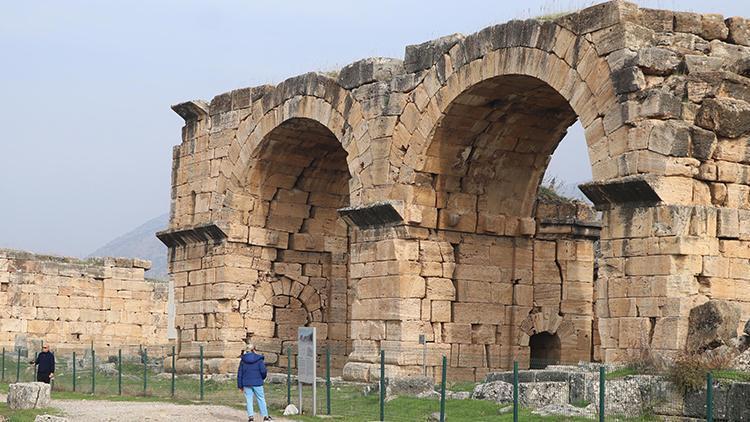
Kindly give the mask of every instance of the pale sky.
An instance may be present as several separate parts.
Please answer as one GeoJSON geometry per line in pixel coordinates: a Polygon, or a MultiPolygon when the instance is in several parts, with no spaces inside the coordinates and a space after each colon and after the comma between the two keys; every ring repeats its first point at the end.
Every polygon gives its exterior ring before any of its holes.
{"type": "MultiPolygon", "coordinates": [[[[595,2],[568,0],[528,0],[521,2],[460,0],[296,1],[154,1],[6,0],[0,3],[0,236],[0,246],[81,257],[149,219],[168,211],[172,146],[179,143],[182,120],[170,110],[169,105],[191,99],[210,99],[215,95],[235,88],[277,82],[306,71],[335,69],[361,58],[376,56],[403,58],[404,47],[456,32],[471,33],[492,24],[588,6],[595,2]]],[[[582,134],[574,129],[555,154],[549,173],[571,184],[591,178],[582,134]]],[[[642,6],[750,16],[750,2],[744,0],[641,1],[642,6]]]]}

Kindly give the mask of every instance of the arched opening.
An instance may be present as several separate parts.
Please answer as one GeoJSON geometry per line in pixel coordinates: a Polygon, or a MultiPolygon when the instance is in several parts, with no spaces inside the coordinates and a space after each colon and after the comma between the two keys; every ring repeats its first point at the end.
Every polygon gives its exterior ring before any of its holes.
{"type": "Polygon", "coordinates": [[[262,352],[283,354],[296,338],[298,326],[317,326],[318,339],[331,349],[335,367],[341,367],[346,356],[347,322],[348,226],[339,216],[338,209],[349,205],[349,175],[345,151],[333,133],[323,125],[311,119],[295,118],[285,122],[270,132],[261,143],[261,148],[247,177],[248,190],[257,200],[248,217],[250,243],[257,242],[270,246],[260,254],[268,257],[270,264],[260,275],[260,284],[256,286],[253,302],[261,311],[254,314],[249,308],[245,318],[264,320],[255,324],[266,327],[262,330],[255,330],[253,324],[249,324],[248,336],[262,352]]]}
{"type": "Polygon", "coordinates": [[[578,188],[580,184],[591,182],[593,178],[590,160],[588,154],[588,148],[585,138],[585,132],[579,119],[573,125],[569,127],[566,134],[550,157],[550,161],[543,177],[542,186],[549,188],[554,188],[555,192],[563,196],[583,201],[588,203],[589,201],[578,188]]]}
{"type": "MultiPolygon", "coordinates": [[[[577,205],[538,202],[539,189],[553,154],[578,117],[567,99],[541,79],[523,75],[504,75],[484,80],[464,90],[446,107],[443,116],[434,127],[425,158],[424,172],[431,173],[438,212],[437,228],[454,247],[456,267],[453,277],[457,295],[450,322],[459,325],[465,322],[482,322],[482,329],[497,334],[485,337],[473,336],[472,343],[487,343],[483,364],[490,368],[508,368],[515,359],[525,365],[542,350],[551,350],[540,358],[551,362],[589,360],[591,355],[591,330],[593,307],[593,242],[590,235],[568,226],[583,215],[577,205]],[[527,342],[529,334],[542,331],[539,326],[566,327],[543,342],[544,337],[536,338],[534,348],[527,342]],[[534,316],[539,307],[544,307],[546,317],[534,316]],[[462,232],[459,237],[450,232],[462,232]]],[[[589,165],[587,158],[581,157],[577,165],[589,165]]]]}
{"type": "Polygon", "coordinates": [[[543,332],[532,335],[529,340],[530,354],[530,369],[543,369],[550,365],[555,365],[560,363],[561,351],[561,341],[557,334],[551,334],[547,332],[543,332]]]}
{"type": "Polygon", "coordinates": [[[434,185],[438,194],[439,226],[462,231],[483,231],[498,232],[501,216],[532,217],[537,190],[552,153],[577,116],[565,99],[546,83],[536,78],[518,75],[510,75],[493,78],[472,86],[456,98],[448,107],[443,118],[435,130],[426,158],[426,171],[437,174],[434,185]]]}

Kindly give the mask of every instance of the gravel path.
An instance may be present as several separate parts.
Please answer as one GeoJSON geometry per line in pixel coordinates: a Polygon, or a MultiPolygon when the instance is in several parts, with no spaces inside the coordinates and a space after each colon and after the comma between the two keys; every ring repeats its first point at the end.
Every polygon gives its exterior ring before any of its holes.
{"type": "MultiPolygon", "coordinates": [[[[243,422],[248,419],[245,411],[217,405],[183,405],[161,402],[129,402],[94,400],[58,400],[52,399],[51,407],[60,409],[71,422],[131,422],[140,421],[158,422],[175,421],[234,421],[243,422]]],[[[288,419],[280,418],[274,418],[274,421],[285,422],[292,422],[288,419]]],[[[5,395],[0,394],[0,400],[5,402],[5,395]]],[[[255,419],[257,421],[263,420],[258,413],[255,419]]]]}
{"type": "MultiPolygon", "coordinates": [[[[207,405],[182,405],[159,402],[128,402],[93,400],[52,400],[52,407],[60,409],[70,421],[90,422],[161,421],[247,421],[246,412],[225,406],[207,405]]],[[[262,420],[258,415],[255,420],[262,420]]]]}

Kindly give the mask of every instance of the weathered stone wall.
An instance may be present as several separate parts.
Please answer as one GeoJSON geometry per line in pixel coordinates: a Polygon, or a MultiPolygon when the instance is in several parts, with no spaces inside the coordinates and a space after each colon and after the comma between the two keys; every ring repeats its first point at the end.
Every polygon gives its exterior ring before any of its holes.
{"type": "Polygon", "coordinates": [[[38,350],[41,341],[48,343],[57,351],[94,348],[102,352],[128,347],[167,345],[167,282],[144,280],[144,271],[151,266],[147,260],[119,258],[95,258],[84,260],[32,254],[27,252],[1,249],[0,254],[0,345],[10,349],[17,347],[27,350],[38,350]]]}
{"type": "Polygon", "coordinates": [[[210,368],[230,367],[245,341],[261,342],[271,362],[292,342],[293,326],[317,323],[341,362],[346,355],[345,377],[368,378],[382,348],[391,371],[417,371],[415,335],[427,334],[430,366],[450,349],[451,369],[473,379],[489,368],[508,365],[510,357],[526,362],[527,336],[562,329],[563,355],[570,359],[590,356],[607,361],[621,360],[644,346],[671,355],[684,348],[689,310],[711,298],[723,298],[742,308],[742,321],[750,318],[746,271],[750,263],[750,183],[746,150],[750,136],[749,30],[745,19],[640,8],[615,0],[549,21],[510,21],[466,36],[456,34],[406,48],[404,60],[377,58],[354,62],[332,76],[310,73],[288,79],[278,85],[239,89],[218,95],[209,103],[193,100],[173,107],[185,120],[182,143],[174,149],[171,224],[159,237],[168,245],[177,292],[181,358],[192,358],[203,343],[215,359],[210,368]],[[594,180],[581,188],[602,213],[601,262],[594,287],[592,235],[580,222],[545,224],[539,216],[538,187],[551,156],[569,125],[578,119],[584,128],[594,180]]]}
{"type": "Polygon", "coordinates": [[[351,333],[357,352],[350,356],[350,360],[368,363],[347,366],[346,376],[353,378],[375,377],[379,367],[379,348],[387,349],[386,362],[399,366],[399,374],[422,374],[423,348],[417,341],[422,334],[428,343],[426,365],[438,377],[442,356],[448,356],[450,379],[482,379],[488,370],[510,367],[516,359],[523,366],[528,366],[530,356],[529,337],[537,333],[555,334],[562,340],[560,362],[574,363],[591,360],[593,306],[594,242],[599,230],[592,211],[581,203],[562,204],[546,203],[538,207],[539,234],[536,239],[455,232],[446,230],[432,231],[411,228],[407,231],[375,229],[365,231],[353,242],[350,275],[358,305],[352,314],[351,333]]]}

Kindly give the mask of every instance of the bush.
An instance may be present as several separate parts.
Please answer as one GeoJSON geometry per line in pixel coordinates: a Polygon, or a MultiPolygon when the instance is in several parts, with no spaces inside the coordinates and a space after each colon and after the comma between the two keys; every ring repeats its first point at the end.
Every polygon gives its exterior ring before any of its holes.
{"type": "Polygon", "coordinates": [[[735,355],[729,352],[715,351],[700,354],[692,353],[683,353],[676,358],[673,363],[668,369],[668,377],[681,391],[700,390],[705,386],[707,373],[711,371],[723,370],[732,367],[730,366],[735,355]]]}
{"type": "Polygon", "coordinates": [[[607,375],[609,379],[619,378],[630,375],[645,374],[655,374],[664,372],[669,363],[665,358],[656,354],[648,347],[642,346],[641,343],[634,343],[627,350],[623,360],[624,365],[607,375]]]}

